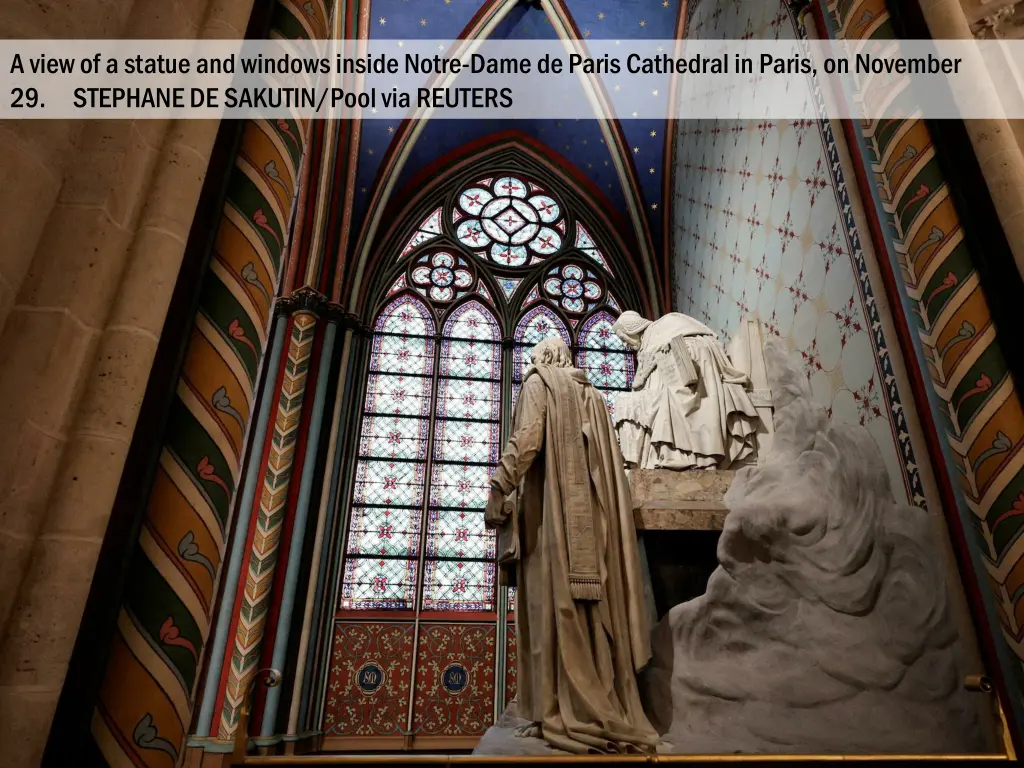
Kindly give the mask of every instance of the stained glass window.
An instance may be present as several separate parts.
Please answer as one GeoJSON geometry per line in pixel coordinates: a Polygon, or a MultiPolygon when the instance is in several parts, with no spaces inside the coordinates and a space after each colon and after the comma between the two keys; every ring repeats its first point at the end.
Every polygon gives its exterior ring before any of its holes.
{"type": "Polygon", "coordinates": [[[394,299],[381,311],[375,326],[356,469],[340,607],[344,609],[412,608],[415,602],[416,570],[419,547],[435,354],[434,322],[427,307],[415,298],[405,295],[394,299]]]}
{"type": "Polygon", "coordinates": [[[410,238],[399,257],[404,256],[421,245],[437,237],[441,234],[441,222],[442,208],[437,208],[424,220],[410,238]]]}
{"type": "Polygon", "coordinates": [[[431,475],[423,597],[423,610],[472,611],[494,611],[495,599],[494,533],[484,527],[483,512],[489,492],[489,477],[497,461],[500,444],[501,331],[496,319],[484,305],[473,300],[458,307],[446,322],[442,338],[431,475]]]}
{"type": "Polygon", "coordinates": [[[474,250],[484,248],[493,263],[505,267],[519,267],[532,263],[532,259],[541,258],[554,254],[562,247],[564,230],[563,213],[559,204],[539,186],[514,176],[504,176],[494,180],[483,179],[459,193],[456,211],[458,215],[457,239],[464,245],[474,250]]]}
{"type": "Polygon", "coordinates": [[[614,413],[614,401],[618,393],[630,389],[634,371],[634,361],[633,354],[611,329],[615,319],[609,312],[601,311],[589,317],[579,330],[576,363],[577,367],[585,371],[591,383],[602,392],[609,407],[610,412],[614,413]]]}
{"type": "Polygon", "coordinates": [[[513,408],[524,375],[530,364],[529,355],[531,349],[539,342],[547,338],[561,337],[569,347],[572,343],[566,324],[546,305],[540,305],[526,312],[517,325],[514,334],[513,359],[513,408]]]}
{"type": "Polygon", "coordinates": [[[374,320],[361,422],[346,526],[337,619],[347,627],[361,627],[378,639],[344,651],[368,674],[357,695],[377,697],[373,682],[394,676],[395,693],[406,684],[402,725],[415,735],[431,697],[419,695],[452,670],[451,681],[466,680],[471,665],[491,664],[492,678],[471,695],[503,703],[514,682],[514,645],[504,645],[513,673],[502,674],[496,646],[466,644],[434,649],[424,637],[468,637],[466,628],[504,644],[514,622],[515,590],[508,589],[500,616],[494,533],[483,524],[490,478],[499,457],[532,348],[544,338],[561,337],[612,409],[616,394],[630,386],[634,358],[610,329],[630,293],[611,296],[609,259],[558,192],[520,172],[505,170],[450,189],[443,205],[418,211],[393,247],[402,253],[381,281],[382,307],[374,320]],[[408,627],[393,637],[388,631],[408,627]]]}

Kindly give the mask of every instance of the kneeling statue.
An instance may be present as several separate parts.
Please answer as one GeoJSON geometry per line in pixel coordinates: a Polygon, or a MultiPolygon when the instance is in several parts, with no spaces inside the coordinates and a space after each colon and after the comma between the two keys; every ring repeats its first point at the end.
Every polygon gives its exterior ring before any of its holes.
{"type": "Polygon", "coordinates": [[[491,528],[509,524],[508,515],[517,515],[520,542],[516,573],[516,613],[519,714],[532,722],[517,735],[542,737],[552,747],[577,754],[654,752],[660,739],[643,712],[635,673],[650,660],[650,636],[641,583],[638,547],[627,478],[606,403],[583,372],[573,367],[571,353],[561,339],[545,339],[534,348],[513,417],[512,434],[492,479],[485,520],[491,528]],[[504,500],[519,486],[518,509],[504,500]]]}
{"type": "Polygon", "coordinates": [[[693,318],[681,313],[669,313],[653,322],[632,311],[625,311],[613,326],[616,335],[637,352],[637,367],[631,392],[620,394],[615,403],[615,425],[624,458],[629,468],[682,470],[693,469],[725,469],[755,453],[759,416],[749,394],[750,378],[733,366],[713,331],[693,318]]]}

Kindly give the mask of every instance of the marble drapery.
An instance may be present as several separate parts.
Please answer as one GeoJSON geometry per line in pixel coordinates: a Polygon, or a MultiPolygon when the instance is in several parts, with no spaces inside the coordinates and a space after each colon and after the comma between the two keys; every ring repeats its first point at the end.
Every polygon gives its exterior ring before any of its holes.
{"type": "Polygon", "coordinates": [[[616,402],[615,422],[622,453],[628,466],[649,469],[727,468],[755,452],[755,435],[759,418],[748,392],[749,378],[732,365],[714,332],[698,321],[682,313],[670,313],[652,322],[634,312],[626,311],[613,326],[616,334],[637,352],[638,369],[633,382],[633,392],[621,394],[616,402]]]}
{"type": "Polygon", "coordinates": [[[610,418],[601,395],[572,364],[568,349],[560,339],[549,339],[533,349],[534,365],[525,377],[513,421],[513,433],[491,482],[492,490],[487,516],[490,525],[503,522],[504,498],[522,483],[519,505],[522,557],[517,566],[518,707],[523,716],[539,725],[542,736],[553,747],[575,753],[653,752],[659,739],[642,710],[635,674],[650,659],[649,624],[645,615],[638,550],[627,481],[610,418]],[[598,589],[590,589],[591,572],[596,577],[598,589]]]}

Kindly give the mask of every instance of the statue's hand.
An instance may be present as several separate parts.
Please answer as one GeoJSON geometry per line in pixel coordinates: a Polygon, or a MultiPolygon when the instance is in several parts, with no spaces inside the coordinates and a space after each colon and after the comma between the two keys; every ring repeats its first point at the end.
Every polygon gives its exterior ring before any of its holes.
{"type": "Polygon", "coordinates": [[[489,495],[485,512],[485,525],[492,528],[500,526],[506,521],[507,517],[504,510],[504,503],[505,497],[498,488],[492,487],[489,495]]]}

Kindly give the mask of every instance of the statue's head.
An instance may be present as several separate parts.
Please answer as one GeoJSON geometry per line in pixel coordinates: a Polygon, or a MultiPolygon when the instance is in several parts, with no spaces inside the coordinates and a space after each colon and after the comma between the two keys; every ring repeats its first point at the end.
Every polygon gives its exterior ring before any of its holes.
{"type": "Polygon", "coordinates": [[[531,352],[531,362],[535,365],[548,365],[556,367],[573,367],[572,358],[569,348],[561,337],[546,338],[534,346],[531,352]]]}
{"type": "Polygon", "coordinates": [[[651,325],[652,321],[645,319],[635,311],[625,311],[619,317],[612,329],[623,342],[634,349],[638,349],[641,345],[642,336],[647,327],[651,325]]]}

